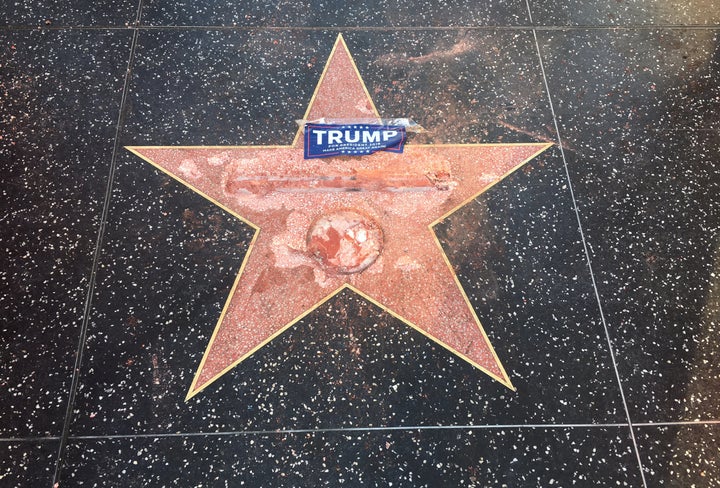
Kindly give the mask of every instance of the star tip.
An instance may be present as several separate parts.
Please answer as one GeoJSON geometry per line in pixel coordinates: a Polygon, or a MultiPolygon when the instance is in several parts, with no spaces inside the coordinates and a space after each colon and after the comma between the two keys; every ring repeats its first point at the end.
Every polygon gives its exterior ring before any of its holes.
{"type": "Polygon", "coordinates": [[[342,46],[344,49],[349,51],[347,44],[342,33],[339,33],[336,39],[335,45],[336,49],[338,46],[342,46]]]}
{"type": "Polygon", "coordinates": [[[186,403],[201,392],[202,391],[204,387],[198,388],[196,386],[196,381],[193,381],[193,382],[186,395],[185,399],[185,403],[186,403]]]}
{"type": "Polygon", "coordinates": [[[184,400],[185,403],[188,403],[198,392],[193,390],[192,387],[188,392],[184,400]]]}

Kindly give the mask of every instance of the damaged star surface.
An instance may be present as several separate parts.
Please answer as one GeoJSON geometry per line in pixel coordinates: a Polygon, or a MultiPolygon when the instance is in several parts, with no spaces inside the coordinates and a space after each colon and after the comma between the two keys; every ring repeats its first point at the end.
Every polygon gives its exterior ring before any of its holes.
{"type": "MultiPolygon", "coordinates": [[[[467,298],[434,233],[433,226],[551,146],[546,143],[508,144],[463,144],[407,145],[403,154],[380,152],[365,157],[339,157],[304,160],[301,129],[290,146],[161,147],[128,147],[129,150],[256,229],[255,236],[230,293],[187,396],[188,400],[342,289],[348,287],[508,387],[514,388],[467,298]],[[380,255],[370,266],[358,273],[339,273],[326,267],[308,251],[308,231],[318,218],[349,209],[367,216],[382,228],[383,246],[380,255]]],[[[343,39],[339,35],[305,115],[304,119],[381,119],[343,39]]]]}

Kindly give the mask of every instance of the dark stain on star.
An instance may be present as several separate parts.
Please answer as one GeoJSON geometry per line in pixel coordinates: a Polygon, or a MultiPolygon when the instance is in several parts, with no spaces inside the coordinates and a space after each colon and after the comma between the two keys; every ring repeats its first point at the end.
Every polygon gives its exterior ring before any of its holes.
{"type": "Polygon", "coordinates": [[[273,267],[264,269],[252,290],[253,293],[263,294],[273,288],[295,280],[299,274],[300,279],[309,281],[313,279],[313,268],[306,266],[300,266],[293,269],[285,269],[273,267]]]}

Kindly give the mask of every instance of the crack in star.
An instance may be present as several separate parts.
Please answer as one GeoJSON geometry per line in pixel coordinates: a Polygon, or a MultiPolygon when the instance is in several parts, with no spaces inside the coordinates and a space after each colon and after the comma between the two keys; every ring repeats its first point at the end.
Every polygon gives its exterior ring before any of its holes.
{"type": "MultiPolygon", "coordinates": [[[[300,130],[290,146],[128,147],[129,150],[256,229],[255,235],[190,388],[188,400],[344,288],[351,289],[511,389],[512,383],[494,350],[434,232],[436,224],[551,146],[547,143],[509,144],[407,145],[403,154],[381,152],[368,156],[304,160],[300,130]],[[340,273],[328,268],[308,250],[308,232],[319,217],[340,214],[349,210],[379,224],[383,237],[382,249],[376,261],[357,273],[340,273]]],[[[338,37],[303,119],[381,119],[342,37],[338,37]]]]}

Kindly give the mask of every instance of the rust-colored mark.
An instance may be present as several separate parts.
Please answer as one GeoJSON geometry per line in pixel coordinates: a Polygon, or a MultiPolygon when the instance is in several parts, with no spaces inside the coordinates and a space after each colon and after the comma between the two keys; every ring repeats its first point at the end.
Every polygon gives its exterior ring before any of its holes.
{"type": "MultiPolygon", "coordinates": [[[[448,174],[443,180],[442,184],[438,185],[439,179],[432,175],[420,175],[409,172],[404,174],[395,174],[391,171],[369,170],[355,170],[352,174],[343,173],[333,174],[329,172],[323,175],[313,175],[306,177],[297,177],[243,174],[230,176],[225,183],[225,193],[252,193],[258,195],[266,195],[272,192],[304,192],[341,191],[420,191],[445,187],[452,185],[448,174]]],[[[352,166],[353,162],[348,163],[352,166]]]]}
{"type": "Polygon", "coordinates": [[[324,215],[317,219],[310,229],[308,235],[308,250],[327,270],[343,274],[359,273],[363,271],[376,261],[383,247],[383,233],[377,223],[371,218],[356,211],[348,209],[339,211],[329,215],[324,215]]]}
{"type": "MultiPolygon", "coordinates": [[[[304,160],[301,131],[290,146],[214,147],[132,147],[128,149],[232,214],[256,227],[257,232],[187,395],[192,397],[343,288],[353,290],[508,387],[513,386],[473,310],[431,227],[548,148],[551,144],[406,145],[404,154],[381,152],[363,157],[342,157],[304,160]]],[[[339,36],[304,118],[380,118],[341,36],[339,36]]]]}

